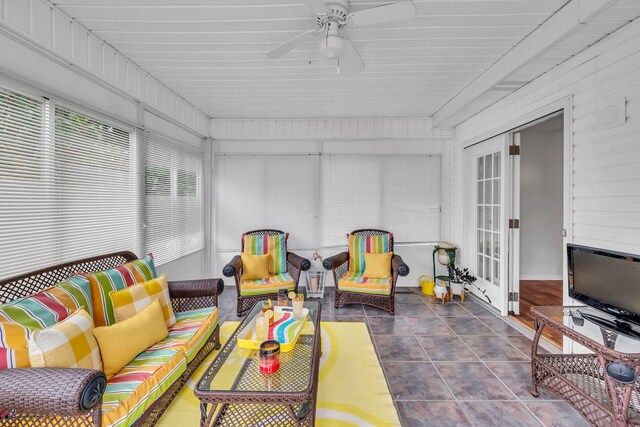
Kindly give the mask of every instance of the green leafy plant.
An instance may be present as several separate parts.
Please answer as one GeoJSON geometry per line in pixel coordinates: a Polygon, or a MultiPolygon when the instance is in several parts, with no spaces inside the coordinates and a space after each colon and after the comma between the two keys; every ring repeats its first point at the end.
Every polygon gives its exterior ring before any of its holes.
{"type": "Polygon", "coordinates": [[[462,283],[464,287],[465,291],[469,291],[471,287],[475,287],[484,297],[491,304],[491,300],[487,294],[485,289],[480,288],[475,282],[477,281],[477,277],[473,276],[469,271],[468,268],[461,269],[456,267],[453,265],[448,265],[448,273],[451,278],[452,282],[462,283]]]}

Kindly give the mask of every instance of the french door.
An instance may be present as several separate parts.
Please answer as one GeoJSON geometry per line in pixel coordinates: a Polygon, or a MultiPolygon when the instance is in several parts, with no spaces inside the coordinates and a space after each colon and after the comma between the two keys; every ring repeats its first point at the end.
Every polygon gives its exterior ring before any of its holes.
{"type": "Polygon", "coordinates": [[[506,249],[508,224],[506,216],[506,191],[505,178],[507,174],[507,157],[510,135],[504,134],[482,142],[465,149],[465,185],[465,227],[464,264],[477,278],[476,285],[485,291],[484,295],[476,289],[472,289],[475,294],[489,302],[504,315],[508,315],[508,266],[506,249]]]}

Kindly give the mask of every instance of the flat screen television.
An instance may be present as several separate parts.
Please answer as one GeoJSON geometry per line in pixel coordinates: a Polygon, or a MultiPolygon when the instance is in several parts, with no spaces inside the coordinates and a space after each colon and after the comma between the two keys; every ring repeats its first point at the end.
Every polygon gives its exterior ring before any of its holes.
{"type": "Polygon", "coordinates": [[[585,304],[616,317],[620,320],[640,324],[640,255],[635,255],[573,244],[569,244],[567,248],[568,252],[568,264],[569,296],[585,304]]]}

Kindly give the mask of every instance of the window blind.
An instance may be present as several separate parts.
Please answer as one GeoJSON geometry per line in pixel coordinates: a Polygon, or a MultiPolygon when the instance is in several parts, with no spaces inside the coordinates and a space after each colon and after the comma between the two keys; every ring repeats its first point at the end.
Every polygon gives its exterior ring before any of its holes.
{"type": "Polygon", "coordinates": [[[145,164],[145,231],[147,248],[154,253],[156,264],[160,265],[184,256],[204,249],[205,240],[204,231],[203,158],[202,152],[154,133],[146,133],[147,142],[145,164]]]}
{"type": "Polygon", "coordinates": [[[76,112],[53,105],[48,100],[29,97],[0,88],[0,276],[5,277],[68,260],[121,250],[136,250],[136,219],[135,170],[131,158],[131,140],[129,132],[76,112]]]}
{"type": "Polygon", "coordinates": [[[310,249],[317,248],[319,244],[319,155],[225,155],[217,156],[214,169],[216,190],[216,248],[220,251],[240,250],[241,234],[254,229],[271,228],[280,229],[290,234],[288,247],[292,249],[310,249]]]}
{"type": "Polygon", "coordinates": [[[329,155],[322,158],[322,246],[345,246],[345,235],[357,228],[380,228],[393,232],[396,242],[439,242],[440,229],[440,156],[381,156],[329,155]]]}

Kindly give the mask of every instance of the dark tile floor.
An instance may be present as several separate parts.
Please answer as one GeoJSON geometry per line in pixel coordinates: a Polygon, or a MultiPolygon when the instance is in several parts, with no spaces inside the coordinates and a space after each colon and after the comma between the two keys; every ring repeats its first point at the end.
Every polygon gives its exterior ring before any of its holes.
{"type": "MultiPolygon", "coordinates": [[[[528,426],[579,427],[588,425],[584,419],[566,403],[543,389],[537,400],[527,392],[530,385],[530,340],[480,304],[472,301],[441,304],[424,297],[417,289],[403,288],[396,295],[396,316],[374,308],[355,305],[333,309],[333,289],[329,289],[323,301],[322,321],[345,321],[366,323],[404,426],[528,426]]],[[[238,320],[235,311],[235,289],[227,285],[219,303],[222,320],[238,320]]]]}

